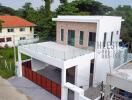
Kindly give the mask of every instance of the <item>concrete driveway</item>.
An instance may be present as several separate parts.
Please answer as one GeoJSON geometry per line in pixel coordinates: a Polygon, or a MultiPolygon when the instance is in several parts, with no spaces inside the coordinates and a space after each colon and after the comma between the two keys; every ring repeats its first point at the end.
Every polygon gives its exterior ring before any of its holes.
{"type": "MultiPolygon", "coordinates": [[[[24,94],[19,91],[15,88],[6,80],[0,77],[0,100],[29,100],[29,98],[24,94]]],[[[30,98],[30,100],[31,100],[31,99],[30,98]]]]}
{"type": "Polygon", "coordinates": [[[31,98],[31,100],[60,100],[60,99],[54,96],[50,93],[40,87],[29,80],[23,77],[22,78],[14,77],[10,79],[9,80],[9,81],[12,85],[25,94],[31,98]]]}

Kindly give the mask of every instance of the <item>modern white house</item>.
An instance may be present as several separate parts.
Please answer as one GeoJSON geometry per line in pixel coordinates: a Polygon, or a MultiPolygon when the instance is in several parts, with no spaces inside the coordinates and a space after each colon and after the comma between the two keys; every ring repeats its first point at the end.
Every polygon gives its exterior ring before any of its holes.
{"type": "Polygon", "coordinates": [[[92,97],[89,93],[89,90],[91,93],[91,89],[99,86],[103,82],[105,85],[107,73],[109,73],[117,67],[123,64],[131,58],[128,53],[126,47],[120,47],[119,44],[120,40],[120,36],[121,22],[124,21],[122,17],[110,16],[59,16],[51,20],[56,21],[56,42],[52,42],[50,41],[39,43],[20,46],[18,48],[18,63],[17,73],[19,77],[23,76],[29,79],[39,85],[45,89],[63,100],[88,100],[92,99],[93,100],[100,97],[100,91],[97,93],[94,92],[92,97]],[[29,55],[31,59],[27,61],[22,61],[21,54],[29,55]],[[73,97],[70,97],[72,93],[73,97]]]}
{"type": "Polygon", "coordinates": [[[20,40],[24,40],[34,38],[34,28],[36,25],[30,22],[16,16],[5,15],[1,15],[0,18],[0,19],[2,23],[2,27],[0,31],[0,46],[3,47],[6,45],[7,46],[11,47],[15,45],[18,45],[18,43],[20,40]]]}

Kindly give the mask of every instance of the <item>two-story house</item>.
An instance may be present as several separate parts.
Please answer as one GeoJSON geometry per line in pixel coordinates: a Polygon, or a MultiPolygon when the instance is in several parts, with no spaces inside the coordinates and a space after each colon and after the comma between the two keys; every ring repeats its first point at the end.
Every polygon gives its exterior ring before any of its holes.
{"type": "Polygon", "coordinates": [[[6,15],[2,15],[1,14],[0,19],[2,23],[2,27],[0,31],[0,46],[4,47],[6,45],[11,47],[15,44],[16,45],[18,45],[18,41],[21,40],[30,39],[34,37],[34,28],[36,25],[19,17],[15,16],[6,15]]]}
{"type": "Polygon", "coordinates": [[[21,77],[23,76],[29,79],[39,85],[43,88],[50,92],[54,95],[61,98],[61,100],[68,100],[70,92],[73,96],[72,100],[88,100],[93,99],[88,96],[87,92],[89,88],[98,86],[103,82],[105,85],[107,73],[111,71],[118,66],[128,60],[127,57],[127,48],[120,48],[119,44],[120,40],[120,36],[121,22],[124,20],[120,17],[112,16],[59,16],[51,20],[56,21],[56,42],[49,41],[35,44],[31,44],[18,47],[18,59],[19,57],[17,72],[18,76],[21,77]],[[32,58],[28,61],[22,61],[21,54],[29,55],[32,58]],[[121,57],[116,57],[115,55],[120,56],[121,57]]]}

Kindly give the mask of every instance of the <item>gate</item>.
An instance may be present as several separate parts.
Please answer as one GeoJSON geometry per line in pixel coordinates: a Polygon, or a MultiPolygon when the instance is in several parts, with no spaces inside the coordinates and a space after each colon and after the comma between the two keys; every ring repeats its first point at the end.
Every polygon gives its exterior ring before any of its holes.
{"type": "Polygon", "coordinates": [[[60,98],[61,98],[61,85],[56,83],[56,82],[53,81],[49,79],[44,76],[41,75],[34,71],[32,71],[31,66],[31,61],[27,61],[27,62],[22,63],[22,72],[23,76],[35,83],[40,86],[44,89],[56,96],[60,98]]]}

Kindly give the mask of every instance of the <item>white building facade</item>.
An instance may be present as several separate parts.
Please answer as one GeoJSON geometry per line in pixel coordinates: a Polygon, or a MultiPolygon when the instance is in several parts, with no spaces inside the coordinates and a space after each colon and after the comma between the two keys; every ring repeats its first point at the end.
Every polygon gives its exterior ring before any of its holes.
{"type": "MultiPolygon", "coordinates": [[[[53,21],[56,21],[56,42],[46,42],[21,46],[18,47],[19,62],[18,71],[18,76],[22,77],[23,74],[22,69],[23,67],[21,58],[21,54],[23,54],[27,55],[31,57],[31,70],[35,69],[34,71],[38,73],[42,72],[51,66],[56,69],[53,71],[59,71],[60,73],[57,77],[57,79],[60,75],[61,95],[61,100],[68,100],[69,90],[73,91],[74,93],[74,100],[87,100],[94,99],[85,95],[88,95],[84,93],[91,87],[95,87],[99,85],[103,82],[105,85],[107,73],[111,72],[114,68],[121,64],[125,62],[125,58],[123,58],[127,55],[127,51],[125,54],[126,48],[119,48],[121,23],[124,20],[120,17],[108,16],[58,16],[57,18],[53,18],[53,21]],[[118,57],[116,58],[115,55],[120,55],[122,53],[123,57],[118,57]],[[40,62],[40,61],[47,64],[43,64],[44,66],[41,64],[36,62],[40,62]],[[121,59],[120,63],[119,61],[114,59],[116,59],[121,59]],[[43,71],[39,70],[43,69],[43,71]]],[[[55,76],[54,74],[53,77],[55,76]]]]}

